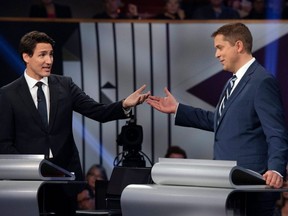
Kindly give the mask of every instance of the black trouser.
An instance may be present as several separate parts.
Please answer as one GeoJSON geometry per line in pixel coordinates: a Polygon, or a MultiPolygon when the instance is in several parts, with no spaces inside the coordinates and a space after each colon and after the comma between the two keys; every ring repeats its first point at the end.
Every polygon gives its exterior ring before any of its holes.
{"type": "Polygon", "coordinates": [[[229,196],[227,204],[227,215],[232,216],[273,216],[276,202],[280,197],[280,192],[253,192],[235,191],[229,196]]]}
{"type": "Polygon", "coordinates": [[[48,183],[43,186],[38,193],[39,208],[40,214],[42,216],[50,215],[65,216],[73,216],[76,214],[77,204],[77,197],[78,189],[79,185],[69,184],[50,184],[48,183]]]}
{"type": "Polygon", "coordinates": [[[280,198],[280,192],[250,192],[252,193],[247,193],[247,199],[246,205],[247,203],[246,214],[248,216],[273,216],[275,208],[276,201],[280,198]]]}

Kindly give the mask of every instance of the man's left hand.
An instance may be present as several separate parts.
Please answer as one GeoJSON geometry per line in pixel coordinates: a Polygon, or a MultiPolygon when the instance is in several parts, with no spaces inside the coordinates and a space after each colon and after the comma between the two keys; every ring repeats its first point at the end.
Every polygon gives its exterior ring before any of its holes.
{"type": "Polygon", "coordinates": [[[268,170],[263,176],[264,180],[266,181],[266,185],[269,185],[270,187],[277,188],[281,188],[283,185],[283,177],[278,174],[277,172],[270,170],[268,170]]]}

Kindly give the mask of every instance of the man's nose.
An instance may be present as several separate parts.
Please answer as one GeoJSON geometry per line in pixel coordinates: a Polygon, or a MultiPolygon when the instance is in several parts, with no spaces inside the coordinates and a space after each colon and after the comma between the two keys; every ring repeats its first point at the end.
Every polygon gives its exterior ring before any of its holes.
{"type": "Polygon", "coordinates": [[[46,63],[51,64],[53,63],[53,57],[49,56],[45,59],[46,63]]]}

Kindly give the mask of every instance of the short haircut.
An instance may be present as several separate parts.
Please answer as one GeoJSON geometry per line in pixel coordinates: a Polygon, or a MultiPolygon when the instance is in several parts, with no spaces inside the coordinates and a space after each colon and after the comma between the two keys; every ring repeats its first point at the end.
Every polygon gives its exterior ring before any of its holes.
{"type": "Polygon", "coordinates": [[[26,53],[30,56],[32,56],[34,52],[35,48],[38,43],[50,43],[53,48],[55,44],[55,41],[45,33],[43,32],[36,31],[32,31],[27,33],[21,38],[19,46],[19,52],[21,56],[22,59],[22,53],[26,53]]]}
{"type": "Polygon", "coordinates": [[[222,26],[215,31],[215,32],[210,36],[214,38],[218,35],[223,35],[225,39],[226,40],[232,45],[234,45],[238,40],[242,41],[245,49],[247,53],[252,53],[253,39],[252,35],[250,31],[247,26],[242,23],[231,23],[222,26]]]}

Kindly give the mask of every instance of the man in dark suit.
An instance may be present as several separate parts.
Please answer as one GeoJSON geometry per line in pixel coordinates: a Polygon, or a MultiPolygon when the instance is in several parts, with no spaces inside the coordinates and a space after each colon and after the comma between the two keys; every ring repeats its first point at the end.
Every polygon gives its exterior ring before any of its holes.
{"type": "Polygon", "coordinates": [[[78,151],[72,133],[72,113],[75,111],[85,116],[97,121],[102,122],[128,118],[131,113],[131,108],[142,103],[151,93],[141,94],[145,87],[144,85],[126,98],[121,101],[109,104],[102,104],[95,101],[87,95],[73,82],[71,78],[57,75],[52,75],[51,70],[53,62],[53,51],[54,41],[47,34],[36,31],[32,31],[23,36],[20,41],[19,50],[26,66],[25,74],[11,83],[1,88],[0,93],[0,154],[43,154],[57,165],[71,172],[75,172],[76,180],[83,180],[83,176],[78,151]],[[47,114],[41,115],[40,109],[42,101],[46,104],[42,107],[47,114]],[[38,91],[42,89],[46,98],[40,98],[44,95],[38,95],[38,91]],[[37,82],[41,82],[41,86],[37,87],[37,82]]]}
{"type": "MultiPolygon", "coordinates": [[[[282,187],[283,183],[283,178],[286,174],[286,170],[288,151],[288,137],[284,119],[284,113],[279,88],[275,78],[266,71],[255,59],[252,55],[252,36],[250,31],[243,23],[231,23],[223,26],[213,33],[214,43],[216,50],[215,57],[218,58],[225,71],[231,71],[235,76],[234,83],[229,81],[227,85],[232,87],[232,92],[227,93],[226,88],[223,92],[215,112],[212,112],[178,103],[172,94],[165,88],[166,97],[150,96],[146,102],[156,109],[162,112],[175,114],[175,124],[181,126],[192,127],[215,132],[214,143],[214,159],[221,160],[232,160],[237,161],[237,165],[253,170],[262,174],[265,180],[267,185],[276,188],[282,187]]],[[[276,197],[274,193],[269,195],[257,197],[248,206],[248,215],[272,215],[276,197]]]]}

